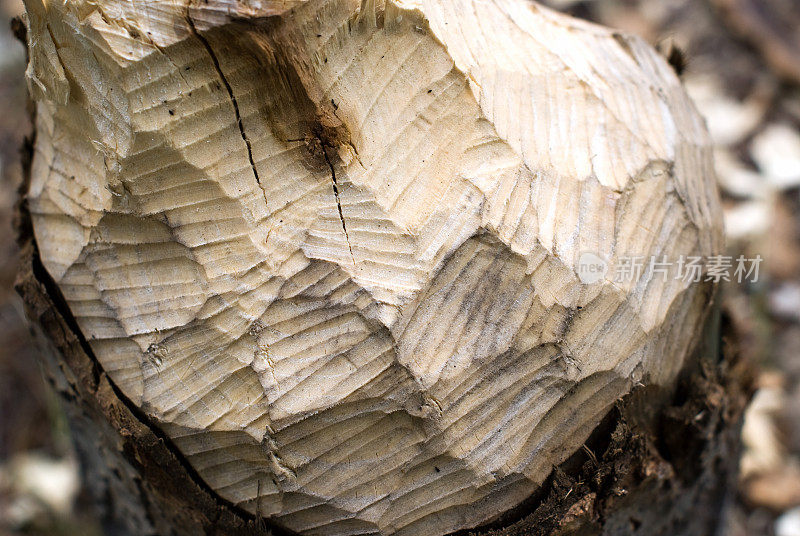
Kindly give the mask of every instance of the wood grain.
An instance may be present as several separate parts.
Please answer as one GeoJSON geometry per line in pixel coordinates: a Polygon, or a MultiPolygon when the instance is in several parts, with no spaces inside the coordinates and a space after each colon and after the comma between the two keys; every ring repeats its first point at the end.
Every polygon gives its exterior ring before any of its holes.
{"type": "Polygon", "coordinates": [[[575,273],[580,254],[589,250],[615,266],[626,256],[711,255],[722,248],[720,213],[706,128],[668,65],[640,40],[562,16],[522,0],[409,2],[302,1],[108,2],[28,0],[29,84],[37,103],[37,136],[28,199],[41,260],[63,293],[90,347],[116,386],[169,436],[212,490],[233,503],[303,534],[442,534],[488,522],[531,495],[555,466],[577,450],[613,404],[636,384],[670,385],[699,333],[708,302],[702,285],[658,277],[584,284],[575,273]]]}

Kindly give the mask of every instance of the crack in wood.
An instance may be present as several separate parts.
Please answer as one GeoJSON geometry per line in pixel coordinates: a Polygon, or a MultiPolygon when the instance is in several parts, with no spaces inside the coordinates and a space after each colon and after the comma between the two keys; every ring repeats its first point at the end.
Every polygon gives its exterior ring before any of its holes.
{"type": "Polygon", "coordinates": [[[348,232],[345,219],[343,213],[335,170],[332,162],[328,154],[328,149],[332,147],[323,140],[321,136],[317,135],[317,139],[322,147],[322,153],[326,163],[330,171],[332,187],[337,206],[338,212],[342,227],[348,246],[354,267],[356,264],[353,251],[348,232]]]}
{"type": "Polygon", "coordinates": [[[244,128],[243,121],[238,104],[231,85],[222,71],[220,63],[209,42],[197,29],[192,19],[187,13],[185,18],[192,33],[200,42],[208,54],[217,73],[228,94],[229,99],[233,107],[236,121],[240,135],[245,144],[249,163],[255,179],[263,194],[266,202],[266,193],[261,183],[260,178],[254,160],[251,142],[247,136],[244,128]]]}

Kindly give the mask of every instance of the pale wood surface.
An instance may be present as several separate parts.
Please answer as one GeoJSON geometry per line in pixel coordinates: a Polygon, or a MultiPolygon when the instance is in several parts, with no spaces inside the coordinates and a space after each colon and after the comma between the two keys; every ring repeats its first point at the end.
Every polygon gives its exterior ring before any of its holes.
{"type": "Polygon", "coordinates": [[[708,307],[704,286],[672,278],[613,282],[613,267],[625,256],[710,255],[722,248],[720,213],[706,128],[668,65],[640,40],[562,16],[523,0],[402,2],[306,1],[106,1],[28,2],[31,91],[37,102],[37,141],[28,200],[43,264],[58,284],[100,363],[123,393],[172,438],[205,481],[223,498],[306,534],[437,534],[485,523],[529,496],[556,465],[578,449],[611,405],[637,383],[669,384],[681,367],[708,307]],[[588,250],[610,261],[612,269],[602,281],[584,285],[575,273],[578,256],[588,250]]]}

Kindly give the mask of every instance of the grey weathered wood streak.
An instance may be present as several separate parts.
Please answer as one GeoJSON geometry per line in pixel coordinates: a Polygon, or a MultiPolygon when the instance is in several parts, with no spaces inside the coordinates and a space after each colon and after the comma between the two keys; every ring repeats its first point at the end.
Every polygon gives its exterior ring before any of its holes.
{"type": "Polygon", "coordinates": [[[30,61],[27,76],[36,105],[37,136],[27,199],[42,263],[63,294],[84,338],[115,387],[171,440],[205,483],[226,501],[302,534],[441,534],[486,523],[531,495],[555,466],[577,450],[613,404],[636,384],[668,386],[674,381],[700,331],[709,303],[701,284],[646,274],[616,283],[613,270],[626,258],[719,254],[723,237],[709,142],[703,122],[668,65],[642,40],[566,17],[523,0],[353,1],[150,1],[26,0],[30,61]],[[579,255],[588,250],[609,261],[611,271],[599,281],[586,284],[575,273],[579,255]]]}

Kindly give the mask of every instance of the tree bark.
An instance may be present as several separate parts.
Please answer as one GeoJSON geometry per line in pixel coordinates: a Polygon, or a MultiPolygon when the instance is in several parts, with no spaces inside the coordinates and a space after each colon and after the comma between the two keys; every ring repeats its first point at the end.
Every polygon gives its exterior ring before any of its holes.
{"type": "Polygon", "coordinates": [[[60,7],[28,0],[29,83],[37,108],[19,217],[22,264],[18,286],[41,347],[49,377],[65,403],[89,487],[108,534],[710,534],[719,529],[738,459],[738,431],[747,383],[721,348],[717,288],[707,281],[659,285],[640,276],[628,284],[579,271],[586,254],[618,265],[627,254],[712,255],[721,251],[721,226],[706,133],[673,72],[641,42],[517,2],[502,2],[482,15],[449,14],[443,4],[315,1],[295,3],[119,6],[70,1],[60,7]],[[487,23],[480,50],[474,36],[454,29],[487,23]],[[427,144],[429,168],[416,168],[415,148],[427,144]],[[387,81],[377,93],[365,69],[375,67],[387,81]],[[504,63],[506,56],[524,55],[534,66],[504,63]],[[400,153],[383,140],[403,131],[400,153]],[[504,40],[507,33],[529,41],[524,46],[504,40]],[[416,107],[412,120],[395,112],[416,107]],[[545,143],[524,131],[549,134],[545,143]]]}

